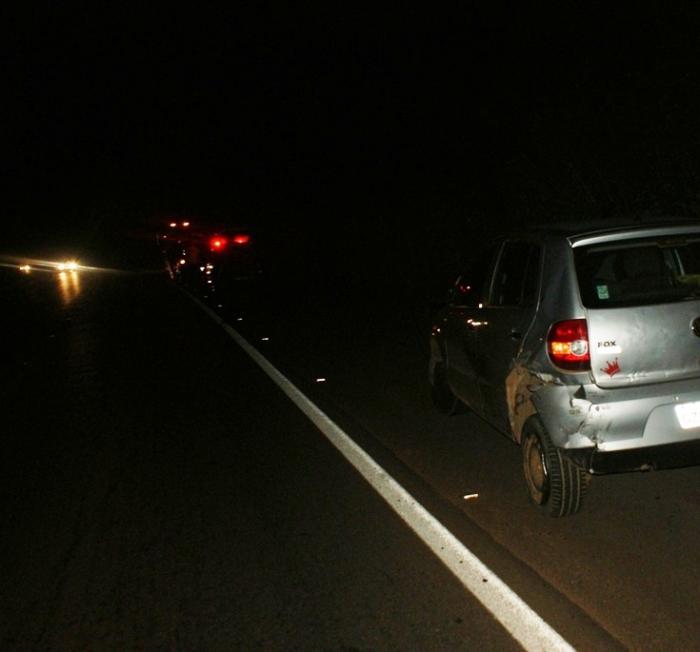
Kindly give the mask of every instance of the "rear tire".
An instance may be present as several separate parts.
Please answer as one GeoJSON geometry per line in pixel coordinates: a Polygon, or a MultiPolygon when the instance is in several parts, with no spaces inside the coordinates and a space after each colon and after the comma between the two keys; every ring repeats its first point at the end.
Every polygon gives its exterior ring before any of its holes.
{"type": "Polygon", "coordinates": [[[438,410],[444,414],[450,416],[457,414],[463,410],[463,404],[453,393],[447,381],[446,369],[443,362],[437,362],[434,367],[432,378],[431,396],[433,403],[438,410]]]}
{"type": "Polygon", "coordinates": [[[580,509],[582,500],[590,480],[589,474],[566,458],[552,442],[542,423],[537,417],[530,418],[524,428],[521,442],[523,470],[530,499],[543,513],[553,517],[561,517],[577,513],[580,509]]]}

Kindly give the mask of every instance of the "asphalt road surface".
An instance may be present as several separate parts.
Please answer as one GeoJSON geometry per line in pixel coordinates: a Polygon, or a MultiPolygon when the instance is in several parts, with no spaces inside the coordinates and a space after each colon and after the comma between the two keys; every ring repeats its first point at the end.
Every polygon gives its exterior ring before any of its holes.
{"type": "MultiPolygon", "coordinates": [[[[148,258],[120,266],[146,271],[22,274],[12,267],[0,271],[3,347],[3,453],[1,457],[0,648],[9,650],[168,649],[509,650],[519,646],[224,331],[148,258]]],[[[204,300],[261,351],[577,649],[691,650],[700,647],[699,594],[700,468],[595,478],[582,513],[562,521],[542,517],[527,503],[517,448],[469,413],[446,419],[430,406],[426,382],[428,312],[422,298],[407,291],[387,297],[366,287],[344,293],[267,295],[243,306],[213,295],[204,300]]]]}

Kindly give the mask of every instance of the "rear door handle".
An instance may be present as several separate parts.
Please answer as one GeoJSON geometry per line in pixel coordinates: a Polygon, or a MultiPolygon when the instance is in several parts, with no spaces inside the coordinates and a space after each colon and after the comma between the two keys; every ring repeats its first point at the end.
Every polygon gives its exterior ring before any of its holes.
{"type": "Polygon", "coordinates": [[[522,339],[522,334],[519,332],[515,330],[511,330],[510,337],[512,339],[516,341],[518,341],[522,339]]]}

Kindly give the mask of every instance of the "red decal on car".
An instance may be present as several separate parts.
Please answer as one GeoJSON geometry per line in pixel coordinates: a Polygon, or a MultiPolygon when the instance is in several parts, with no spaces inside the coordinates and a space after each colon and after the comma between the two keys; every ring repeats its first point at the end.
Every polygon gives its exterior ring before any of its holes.
{"type": "Polygon", "coordinates": [[[607,361],[606,360],[607,364],[605,368],[600,369],[611,377],[620,371],[620,368],[617,357],[613,362],[607,361]]]}

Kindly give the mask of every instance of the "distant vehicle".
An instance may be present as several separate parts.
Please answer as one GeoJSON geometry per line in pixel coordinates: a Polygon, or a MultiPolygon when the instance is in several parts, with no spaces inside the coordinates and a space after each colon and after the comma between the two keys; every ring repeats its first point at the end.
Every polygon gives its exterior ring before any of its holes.
{"type": "Polygon", "coordinates": [[[242,285],[261,280],[264,274],[253,234],[250,228],[222,224],[195,218],[167,220],[157,235],[157,241],[166,260],[168,268],[173,278],[198,289],[225,295],[235,293],[242,285]]]}
{"type": "Polygon", "coordinates": [[[449,415],[465,404],[521,446],[524,476],[531,501],[550,516],[564,516],[579,511],[591,474],[683,466],[700,463],[700,223],[677,221],[652,225],[624,225],[603,229],[555,227],[535,229],[499,240],[457,278],[431,328],[429,375],[435,404],[449,415]]]}

